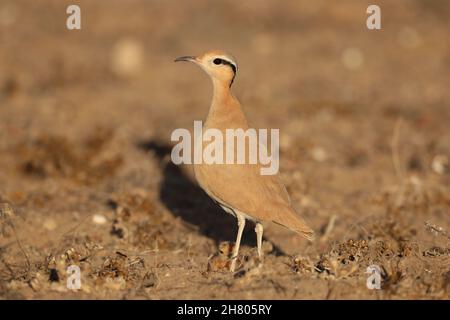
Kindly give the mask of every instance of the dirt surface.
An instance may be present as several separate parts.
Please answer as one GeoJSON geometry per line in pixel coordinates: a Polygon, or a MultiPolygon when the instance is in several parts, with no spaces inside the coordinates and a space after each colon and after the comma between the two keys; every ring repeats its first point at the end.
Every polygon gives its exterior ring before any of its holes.
{"type": "Polygon", "coordinates": [[[363,299],[449,299],[450,286],[450,49],[450,1],[377,1],[382,11],[382,30],[370,31],[365,27],[367,1],[105,1],[0,1],[0,297],[7,299],[78,298],[173,299],[363,299]],[[294,204],[315,230],[318,238],[310,243],[278,225],[266,225],[264,265],[257,261],[253,225],[246,228],[236,275],[227,272],[229,254],[237,228],[235,219],[218,208],[195,184],[189,167],[177,167],[170,163],[170,134],[174,128],[193,128],[193,121],[206,118],[211,96],[211,85],[206,76],[192,65],[172,63],[176,56],[198,54],[213,48],[225,49],[237,57],[240,69],[233,88],[254,127],[281,129],[281,172],[294,204]],[[81,6],[82,30],[66,30],[66,6],[75,3],[81,6]],[[381,267],[382,290],[368,290],[366,268],[372,264],[381,267]],[[68,266],[75,265],[81,269],[81,289],[75,292],[66,288],[68,266]]]}

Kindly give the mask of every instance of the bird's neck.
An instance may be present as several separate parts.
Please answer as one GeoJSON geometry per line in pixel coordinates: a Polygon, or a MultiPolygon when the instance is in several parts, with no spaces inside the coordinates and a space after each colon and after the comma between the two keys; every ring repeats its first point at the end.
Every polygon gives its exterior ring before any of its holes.
{"type": "Polygon", "coordinates": [[[218,104],[219,105],[223,104],[229,101],[230,99],[235,100],[235,99],[231,92],[231,88],[229,84],[223,82],[216,79],[213,79],[213,96],[212,105],[218,104]]]}
{"type": "Polygon", "coordinates": [[[233,95],[229,84],[213,79],[213,96],[211,105],[205,125],[219,128],[223,126],[232,127],[236,126],[241,127],[247,127],[247,122],[241,108],[239,101],[233,95]]]}

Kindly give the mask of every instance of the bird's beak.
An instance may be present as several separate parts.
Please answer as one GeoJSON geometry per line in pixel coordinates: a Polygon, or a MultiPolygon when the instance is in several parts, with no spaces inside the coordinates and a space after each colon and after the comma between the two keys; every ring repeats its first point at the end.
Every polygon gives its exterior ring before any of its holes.
{"type": "Polygon", "coordinates": [[[182,56],[177,58],[173,61],[175,62],[184,61],[194,62],[196,61],[196,57],[192,56],[182,56]]]}

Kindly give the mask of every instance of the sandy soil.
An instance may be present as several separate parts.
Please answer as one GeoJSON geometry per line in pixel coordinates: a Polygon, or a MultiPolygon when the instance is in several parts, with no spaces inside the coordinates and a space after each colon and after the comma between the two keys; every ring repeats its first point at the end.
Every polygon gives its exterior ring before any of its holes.
{"type": "Polygon", "coordinates": [[[238,299],[449,299],[450,284],[450,90],[450,53],[448,43],[450,28],[450,1],[378,1],[382,9],[382,31],[369,31],[365,26],[367,1],[199,1],[38,1],[2,0],[0,6],[0,295],[4,299],[80,298],[173,299],[238,299]],[[216,207],[194,183],[189,167],[175,167],[170,161],[170,132],[176,128],[192,128],[193,121],[206,118],[212,88],[205,74],[188,64],[173,64],[173,57],[200,53],[215,47],[230,51],[239,60],[239,72],[233,88],[254,127],[281,128],[281,174],[295,204],[316,231],[318,237],[312,244],[277,225],[266,225],[264,265],[257,262],[253,226],[246,228],[237,274],[227,273],[228,253],[237,228],[234,219],[216,207]],[[73,3],[81,4],[83,29],[69,32],[65,27],[66,6],[73,3]],[[382,290],[368,290],[366,268],[374,263],[382,268],[382,290]],[[81,269],[81,290],[67,290],[67,266],[76,265],[81,269]]]}

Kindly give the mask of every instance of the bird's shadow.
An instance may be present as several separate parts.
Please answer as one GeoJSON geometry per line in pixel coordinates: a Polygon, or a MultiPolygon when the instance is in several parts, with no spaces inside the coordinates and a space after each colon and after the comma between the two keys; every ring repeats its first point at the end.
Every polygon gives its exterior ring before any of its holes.
{"type": "MultiPolygon", "coordinates": [[[[237,223],[236,218],[228,214],[219,206],[186,174],[178,166],[167,160],[171,152],[171,146],[154,140],[138,143],[139,149],[146,152],[151,152],[155,155],[159,162],[163,173],[163,178],[159,187],[159,197],[162,203],[176,216],[178,216],[186,222],[196,227],[200,233],[214,240],[217,246],[221,241],[235,241],[237,230],[237,223]]],[[[241,243],[252,247],[256,246],[256,235],[253,229],[253,223],[247,223],[242,238],[241,243]]],[[[274,255],[284,255],[281,249],[274,245],[274,255]]]]}

